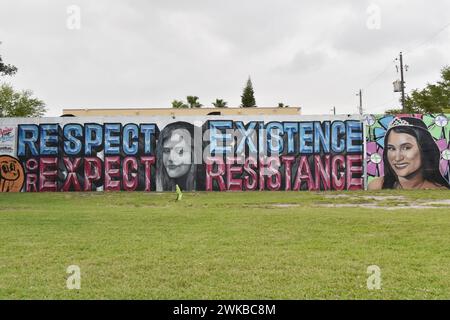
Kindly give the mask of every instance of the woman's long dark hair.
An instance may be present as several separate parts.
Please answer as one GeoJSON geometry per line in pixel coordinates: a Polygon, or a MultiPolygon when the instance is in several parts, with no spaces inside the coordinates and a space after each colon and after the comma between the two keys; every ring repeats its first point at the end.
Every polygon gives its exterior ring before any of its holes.
{"type": "Polygon", "coordinates": [[[156,191],[174,191],[177,183],[183,191],[191,191],[196,190],[197,168],[193,161],[194,153],[194,125],[184,122],[179,121],[168,125],[160,132],[156,148],[156,191]],[[165,141],[171,137],[172,132],[177,129],[184,129],[189,132],[191,140],[191,166],[188,172],[184,176],[174,179],[169,177],[169,176],[163,162],[163,146],[165,141]]]}
{"type": "Polygon", "coordinates": [[[384,168],[384,174],[383,189],[393,189],[398,182],[398,178],[396,174],[389,163],[387,155],[388,151],[387,145],[389,136],[392,131],[407,134],[413,136],[416,140],[419,148],[422,165],[421,169],[424,180],[431,182],[438,186],[442,186],[450,189],[449,183],[441,174],[439,169],[440,161],[440,153],[439,149],[424,123],[420,119],[410,118],[401,118],[409,123],[413,126],[400,126],[391,128],[385,135],[385,146],[383,154],[384,168]]]}

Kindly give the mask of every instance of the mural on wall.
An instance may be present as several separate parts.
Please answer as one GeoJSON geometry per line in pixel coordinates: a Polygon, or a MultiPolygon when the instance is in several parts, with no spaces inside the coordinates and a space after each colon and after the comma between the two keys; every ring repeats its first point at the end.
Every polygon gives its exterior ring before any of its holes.
{"type": "Polygon", "coordinates": [[[449,184],[450,174],[449,170],[450,158],[450,130],[449,115],[439,114],[416,114],[412,115],[366,115],[364,119],[366,130],[366,161],[368,180],[368,189],[445,189],[450,188],[449,184]]]}
{"type": "Polygon", "coordinates": [[[152,190],[152,176],[154,172],[153,168],[155,161],[154,150],[157,128],[155,124],[139,124],[130,123],[123,125],[119,123],[69,123],[65,124],[51,123],[45,124],[18,124],[17,131],[17,157],[25,170],[25,182],[23,191],[29,192],[58,191],[116,191],[123,190],[130,191],[139,190],[148,191],[152,190]]]}
{"type": "Polygon", "coordinates": [[[240,121],[234,121],[214,120],[207,123],[210,144],[205,156],[206,176],[206,190],[310,190],[354,190],[364,188],[363,173],[363,126],[360,120],[309,121],[295,122],[290,121],[265,123],[254,121],[245,124],[240,121]],[[231,134],[226,132],[235,132],[237,137],[236,142],[231,134]]]}
{"type": "Polygon", "coordinates": [[[0,154],[12,155],[14,153],[14,149],[15,137],[14,127],[10,126],[0,126],[0,154]]]}
{"type": "Polygon", "coordinates": [[[2,168],[2,191],[44,192],[50,191],[173,191],[178,184],[185,191],[199,190],[216,191],[239,190],[354,190],[364,188],[364,142],[362,121],[349,116],[335,117],[302,117],[302,122],[283,117],[273,117],[268,121],[262,116],[256,117],[240,116],[232,120],[198,117],[185,117],[176,121],[168,117],[155,117],[151,123],[141,122],[143,118],[127,118],[125,122],[103,122],[104,118],[81,118],[17,119],[1,119],[0,128],[10,128],[13,138],[0,141],[0,146],[10,152],[1,152],[2,168]]]}
{"type": "Polygon", "coordinates": [[[200,187],[202,178],[201,173],[202,167],[200,163],[194,159],[195,150],[194,135],[194,125],[190,123],[181,121],[168,124],[161,132],[158,138],[156,150],[156,190],[161,191],[174,191],[177,184],[183,190],[190,191],[204,189],[200,187]]]}
{"type": "Polygon", "coordinates": [[[20,162],[16,159],[12,157],[7,155],[2,155],[4,156],[0,156],[0,192],[19,192],[22,188],[24,180],[24,172],[20,162]]]}

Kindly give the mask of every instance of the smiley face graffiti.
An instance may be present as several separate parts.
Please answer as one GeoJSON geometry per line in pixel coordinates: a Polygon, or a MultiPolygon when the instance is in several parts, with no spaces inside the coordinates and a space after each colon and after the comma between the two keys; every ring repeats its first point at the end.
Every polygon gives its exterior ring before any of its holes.
{"type": "Polygon", "coordinates": [[[24,171],[22,166],[19,161],[11,156],[4,155],[0,157],[0,192],[20,192],[22,188],[24,181],[24,171]]]}

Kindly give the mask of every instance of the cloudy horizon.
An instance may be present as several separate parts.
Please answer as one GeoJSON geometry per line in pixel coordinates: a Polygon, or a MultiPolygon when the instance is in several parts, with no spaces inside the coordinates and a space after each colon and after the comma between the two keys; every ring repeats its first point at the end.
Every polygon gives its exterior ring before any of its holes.
{"type": "Polygon", "coordinates": [[[18,1],[2,0],[0,7],[0,54],[6,63],[15,65],[19,70],[15,76],[1,79],[10,83],[18,90],[29,89],[47,104],[47,116],[59,116],[66,108],[120,108],[171,107],[171,100],[185,100],[187,95],[197,95],[203,105],[208,106],[217,98],[226,100],[230,106],[237,107],[248,76],[252,78],[257,106],[276,107],[279,102],[302,108],[303,114],[329,114],[333,105],[340,114],[356,113],[359,99],[356,95],[359,89],[363,89],[363,106],[366,113],[380,113],[387,109],[399,107],[399,94],[393,92],[392,82],[400,77],[394,62],[400,51],[404,51],[404,61],[409,67],[405,75],[406,91],[424,87],[427,83],[439,80],[440,70],[450,63],[450,2],[443,0],[428,2],[420,0],[370,1],[304,1],[286,0],[208,1],[204,0],[182,1],[123,1],[52,0],[18,1]],[[77,8],[81,12],[77,21],[77,8]]]}

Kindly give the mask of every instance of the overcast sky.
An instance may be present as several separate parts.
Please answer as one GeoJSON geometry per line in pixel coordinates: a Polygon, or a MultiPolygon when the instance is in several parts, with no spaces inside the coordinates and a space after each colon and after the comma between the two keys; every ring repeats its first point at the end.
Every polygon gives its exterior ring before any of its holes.
{"type": "Polygon", "coordinates": [[[30,89],[49,106],[46,116],[60,116],[63,108],[83,108],[170,107],[173,99],[184,99],[188,95],[197,95],[206,107],[217,98],[227,100],[230,106],[238,106],[247,77],[251,75],[257,106],[275,106],[280,102],[293,106],[302,106],[304,114],[329,114],[333,105],[339,113],[356,113],[358,103],[357,90],[363,88],[363,104],[366,112],[376,113],[398,106],[399,93],[393,93],[392,82],[401,76],[395,70],[394,58],[403,50],[405,63],[410,66],[405,76],[407,90],[423,87],[427,82],[438,81],[441,67],[450,64],[450,26],[450,0],[317,1],[287,0],[93,0],[0,0],[0,54],[5,62],[20,68],[16,76],[4,79],[19,89],[30,89]],[[72,4],[80,8],[80,26],[78,30],[76,10],[67,10],[72,4]]]}

